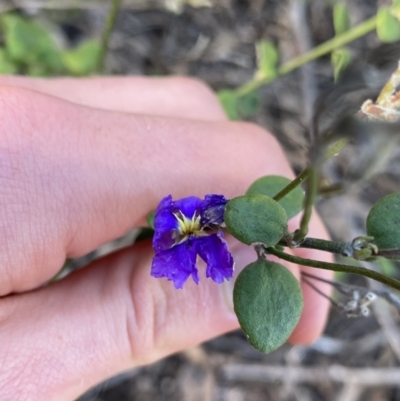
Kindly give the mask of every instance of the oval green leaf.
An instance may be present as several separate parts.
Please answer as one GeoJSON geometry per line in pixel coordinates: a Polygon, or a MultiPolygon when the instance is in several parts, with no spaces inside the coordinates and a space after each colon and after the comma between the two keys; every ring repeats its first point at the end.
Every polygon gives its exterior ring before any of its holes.
{"type": "Polygon", "coordinates": [[[301,288],[298,281],[288,269],[277,263],[259,259],[255,262],[245,267],[236,280],[233,297],[235,311],[242,329],[251,345],[259,351],[265,353],[271,352],[281,346],[288,338],[298,323],[303,307],[303,300],[301,288]]]}
{"type": "MultiPolygon", "coordinates": [[[[287,178],[282,176],[272,175],[268,175],[260,178],[253,183],[246,192],[246,194],[261,194],[266,195],[272,198],[276,195],[292,181],[287,178]]],[[[289,219],[298,214],[303,209],[304,196],[304,192],[301,187],[297,187],[278,202],[285,210],[288,218],[289,219]]]]}
{"type": "Polygon", "coordinates": [[[389,8],[385,7],[380,7],[377,14],[377,34],[379,38],[382,42],[387,42],[389,43],[398,41],[400,38],[400,23],[398,19],[390,12],[389,8]]]}
{"type": "Polygon", "coordinates": [[[373,207],[369,213],[366,224],[367,232],[368,236],[374,237],[374,242],[380,249],[387,249],[400,248],[400,192],[391,194],[379,200],[373,207]]]}
{"type": "Polygon", "coordinates": [[[227,203],[224,215],[224,221],[230,233],[236,238],[242,242],[249,245],[257,243],[262,243],[268,246],[272,246],[278,243],[287,230],[287,216],[283,207],[268,196],[260,194],[252,194],[233,198],[227,203]]]}

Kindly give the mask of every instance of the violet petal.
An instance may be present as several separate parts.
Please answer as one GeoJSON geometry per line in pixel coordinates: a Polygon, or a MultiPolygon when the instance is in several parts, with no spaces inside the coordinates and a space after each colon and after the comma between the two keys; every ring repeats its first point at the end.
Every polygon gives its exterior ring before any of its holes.
{"type": "Polygon", "coordinates": [[[198,274],[196,266],[196,259],[197,253],[190,240],[185,242],[170,249],[157,252],[152,262],[151,275],[156,278],[165,277],[169,280],[173,281],[176,288],[182,288],[187,279],[191,275],[196,284],[199,282],[198,274]]]}
{"type": "Polygon", "coordinates": [[[175,236],[177,228],[177,221],[172,212],[173,206],[172,196],[170,195],[164,198],[163,198],[155,212],[154,223],[154,228],[155,232],[153,238],[153,247],[156,252],[168,249],[172,247],[175,243],[175,236]]]}
{"type": "Polygon", "coordinates": [[[222,232],[221,232],[196,240],[196,248],[199,255],[207,263],[206,276],[211,278],[217,283],[222,283],[225,279],[229,279],[232,277],[234,268],[234,261],[232,256],[228,249],[226,241],[224,240],[222,232]]]}
{"type": "Polygon", "coordinates": [[[179,210],[183,215],[190,219],[194,216],[196,212],[200,214],[200,209],[203,202],[200,198],[194,196],[190,196],[190,197],[183,198],[173,202],[173,211],[179,210]]]}
{"type": "Polygon", "coordinates": [[[202,203],[200,212],[202,217],[201,218],[201,226],[212,226],[221,225],[224,220],[224,214],[226,203],[229,201],[222,195],[207,195],[202,203]]]}

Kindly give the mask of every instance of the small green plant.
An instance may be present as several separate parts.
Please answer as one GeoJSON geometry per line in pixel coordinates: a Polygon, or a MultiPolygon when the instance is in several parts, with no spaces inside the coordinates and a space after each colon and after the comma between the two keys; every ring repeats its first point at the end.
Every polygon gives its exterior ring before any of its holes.
{"type": "Polygon", "coordinates": [[[96,69],[96,65],[100,49],[99,41],[91,40],[87,40],[81,43],[77,48],[71,49],[62,49],[56,42],[49,31],[38,22],[20,16],[12,13],[6,14],[0,16],[0,27],[4,40],[3,47],[0,47],[0,74],[19,74],[33,76],[49,76],[64,75],[81,76],[93,73],[96,69]]]}

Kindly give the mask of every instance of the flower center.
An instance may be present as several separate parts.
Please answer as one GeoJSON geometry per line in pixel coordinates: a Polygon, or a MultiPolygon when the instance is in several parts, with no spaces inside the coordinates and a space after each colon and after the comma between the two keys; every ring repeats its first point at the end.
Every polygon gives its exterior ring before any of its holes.
{"type": "Polygon", "coordinates": [[[199,235],[201,231],[201,227],[200,222],[201,217],[199,214],[195,213],[194,214],[190,219],[185,216],[181,211],[177,211],[176,213],[173,213],[178,223],[178,228],[179,234],[185,238],[189,236],[190,234],[199,235]]]}

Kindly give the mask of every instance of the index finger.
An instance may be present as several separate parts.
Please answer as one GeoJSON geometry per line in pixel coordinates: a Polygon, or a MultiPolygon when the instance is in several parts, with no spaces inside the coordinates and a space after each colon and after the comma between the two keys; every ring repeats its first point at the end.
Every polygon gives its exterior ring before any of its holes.
{"type": "Polygon", "coordinates": [[[225,114],[217,98],[213,92],[205,83],[193,78],[177,76],[169,77],[139,77],[141,76],[74,78],[63,77],[59,78],[33,78],[22,76],[0,76],[0,85],[6,85],[29,89],[70,101],[77,104],[101,109],[140,114],[149,114],[170,117],[215,121],[220,120],[226,120],[225,114]]]}
{"type": "Polygon", "coordinates": [[[228,197],[242,194],[253,180],[265,174],[291,175],[290,168],[278,144],[268,133],[256,126],[244,123],[190,121],[186,120],[113,112],[84,107],[23,89],[3,88],[0,92],[0,112],[2,116],[0,159],[0,204],[0,230],[3,240],[0,246],[0,264],[4,278],[0,284],[0,294],[29,289],[45,281],[57,271],[67,256],[72,257],[83,255],[104,243],[123,234],[129,229],[140,224],[148,212],[155,208],[161,198],[170,193],[176,198],[191,195],[203,196],[208,193],[221,193],[228,197]]]}

